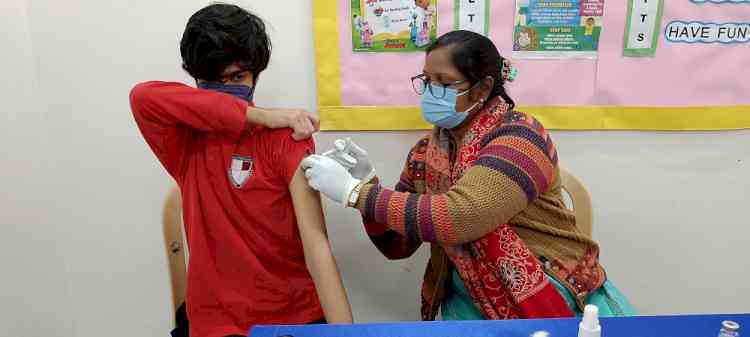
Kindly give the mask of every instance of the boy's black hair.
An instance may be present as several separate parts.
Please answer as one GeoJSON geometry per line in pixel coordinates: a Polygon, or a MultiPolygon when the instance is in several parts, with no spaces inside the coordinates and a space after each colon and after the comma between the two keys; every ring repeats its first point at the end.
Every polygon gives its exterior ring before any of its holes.
{"type": "Polygon", "coordinates": [[[494,79],[494,86],[490,94],[490,97],[500,96],[509,105],[511,110],[515,107],[515,103],[507,93],[504,87],[504,80],[502,74],[502,67],[504,58],[500,55],[494,43],[488,38],[480,34],[471,31],[461,30],[455,30],[441,36],[426,49],[428,54],[436,49],[444,47],[451,47],[451,59],[453,64],[466,79],[473,85],[482,80],[490,76],[494,79]]]}
{"type": "Polygon", "coordinates": [[[257,16],[238,6],[229,4],[212,4],[200,10],[190,17],[181,40],[180,49],[183,61],[182,67],[194,78],[210,81],[217,81],[221,79],[222,72],[230,65],[236,62],[243,69],[251,72],[255,81],[261,72],[267,68],[271,53],[271,43],[266,31],[264,22],[257,16]]]}

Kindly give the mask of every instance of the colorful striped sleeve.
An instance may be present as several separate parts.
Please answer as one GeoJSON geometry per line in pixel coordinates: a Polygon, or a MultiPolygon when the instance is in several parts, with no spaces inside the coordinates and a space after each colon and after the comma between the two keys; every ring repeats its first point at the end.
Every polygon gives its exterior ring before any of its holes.
{"type": "MultiPolygon", "coordinates": [[[[367,233],[373,243],[383,255],[390,259],[401,259],[410,257],[421,245],[422,241],[417,240],[413,240],[393,230],[386,224],[367,217],[363,215],[363,222],[367,233]]],[[[395,187],[395,192],[408,193],[417,193],[416,183],[413,175],[421,169],[424,169],[418,165],[423,165],[422,157],[424,148],[427,143],[427,139],[425,138],[412,148],[407,157],[405,166],[395,187]]]]}
{"type": "Polygon", "coordinates": [[[477,159],[464,175],[448,192],[441,194],[417,194],[409,191],[401,192],[387,189],[376,184],[363,186],[357,206],[365,219],[382,224],[414,241],[425,241],[448,245],[462,244],[481,238],[495,229],[499,224],[506,223],[540,195],[547,191],[555,178],[557,169],[557,155],[549,135],[537,121],[529,117],[529,121],[523,120],[504,124],[486,136],[482,141],[482,148],[477,159]]]}

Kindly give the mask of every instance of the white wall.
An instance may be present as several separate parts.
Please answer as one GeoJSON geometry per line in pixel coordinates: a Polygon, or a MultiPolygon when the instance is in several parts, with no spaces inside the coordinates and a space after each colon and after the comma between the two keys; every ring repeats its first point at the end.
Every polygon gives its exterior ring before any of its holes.
{"type": "Polygon", "coordinates": [[[54,217],[56,200],[50,194],[56,181],[60,179],[50,158],[58,148],[51,146],[48,131],[44,124],[46,112],[41,109],[38,78],[34,68],[27,10],[24,1],[6,0],[0,2],[0,47],[3,55],[0,64],[0,110],[3,116],[0,125],[0,166],[2,170],[0,177],[0,272],[0,336],[74,336],[73,315],[71,311],[71,283],[67,267],[65,254],[70,235],[67,229],[68,219],[54,217]]]}
{"type": "MultiPolygon", "coordinates": [[[[133,122],[126,99],[130,88],[138,81],[153,79],[189,81],[179,66],[178,41],[187,18],[207,1],[190,0],[109,2],[95,1],[11,0],[0,4],[0,23],[4,60],[0,65],[0,92],[5,120],[0,138],[3,154],[2,196],[0,234],[0,296],[0,336],[99,336],[146,336],[166,334],[171,324],[166,262],[161,239],[160,212],[162,197],[172,183],[147,148],[133,122]]],[[[563,162],[588,184],[595,201],[595,235],[602,245],[602,259],[609,274],[643,313],[750,312],[750,264],[747,258],[750,230],[746,213],[750,180],[750,131],[708,133],[554,132],[563,162]]],[[[334,247],[358,321],[414,320],[418,318],[418,292],[426,251],[402,263],[385,261],[367,241],[355,213],[332,206],[328,210],[328,221],[334,247]]],[[[262,105],[315,108],[315,84],[310,1],[244,1],[245,6],[256,11],[270,23],[275,52],[269,69],[262,77],[256,100],[262,105]]],[[[319,150],[329,147],[336,137],[351,136],[369,150],[385,183],[394,184],[406,152],[421,133],[404,133],[324,133],[317,137],[319,150]]]]}

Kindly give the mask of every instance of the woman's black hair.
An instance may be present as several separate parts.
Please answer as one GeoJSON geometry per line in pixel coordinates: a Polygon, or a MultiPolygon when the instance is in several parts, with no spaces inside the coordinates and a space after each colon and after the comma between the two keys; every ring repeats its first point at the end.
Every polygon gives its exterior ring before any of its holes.
{"type": "Polygon", "coordinates": [[[222,72],[230,65],[236,62],[244,70],[252,72],[254,79],[268,66],[271,52],[271,43],[266,31],[265,24],[260,18],[238,6],[227,4],[212,4],[200,10],[190,17],[181,40],[180,49],[183,61],[182,67],[194,78],[210,81],[220,80],[222,72]]]}
{"type": "Polygon", "coordinates": [[[493,42],[488,38],[480,34],[474,32],[463,30],[456,30],[447,33],[441,36],[426,49],[428,54],[437,49],[445,47],[451,47],[451,59],[453,64],[466,79],[473,85],[490,76],[494,79],[494,86],[491,91],[490,97],[500,96],[509,106],[511,110],[515,107],[515,103],[507,93],[504,87],[505,82],[502,75],[503,58],[499,53],[493,42]]]}

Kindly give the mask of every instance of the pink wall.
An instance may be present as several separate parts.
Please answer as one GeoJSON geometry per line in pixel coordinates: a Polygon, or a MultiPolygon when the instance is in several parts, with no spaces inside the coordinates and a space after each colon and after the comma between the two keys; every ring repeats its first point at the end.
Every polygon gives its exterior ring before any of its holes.
{"type": "MultiPolygon", "coordinates": [[[[606,5],[598,60],[575,59],[567,60],[519,60],[514,62],[519,69],[519,78],[508,87],[513,98],[521,105],[615,105],[646,106],[685,106],[750,104],[750,44],[691,44],[665,42],[662,29],[672,20],[715,22],[750,22],[750,6],[741,4],[696,5],[686,1],[665,1],[659,44],[655,58],[625,58],[621,56],[627,9],[626,0],[609,0],[606,5]]],[[[341,74],[342,80],[342,100],[344,105],[386,106],[395,105],[416,105],[420,99],[412,91],[409,78],[421,72],[424,59],[423,53],[352,53],[349,0],[338,0],[341,74]]],[[[490,36],[504,56],[511,56],[514,0],[491,1],[490,36]]],[[[439,35],[453,28],[453,0],[439,0],[439,35]]]]}

